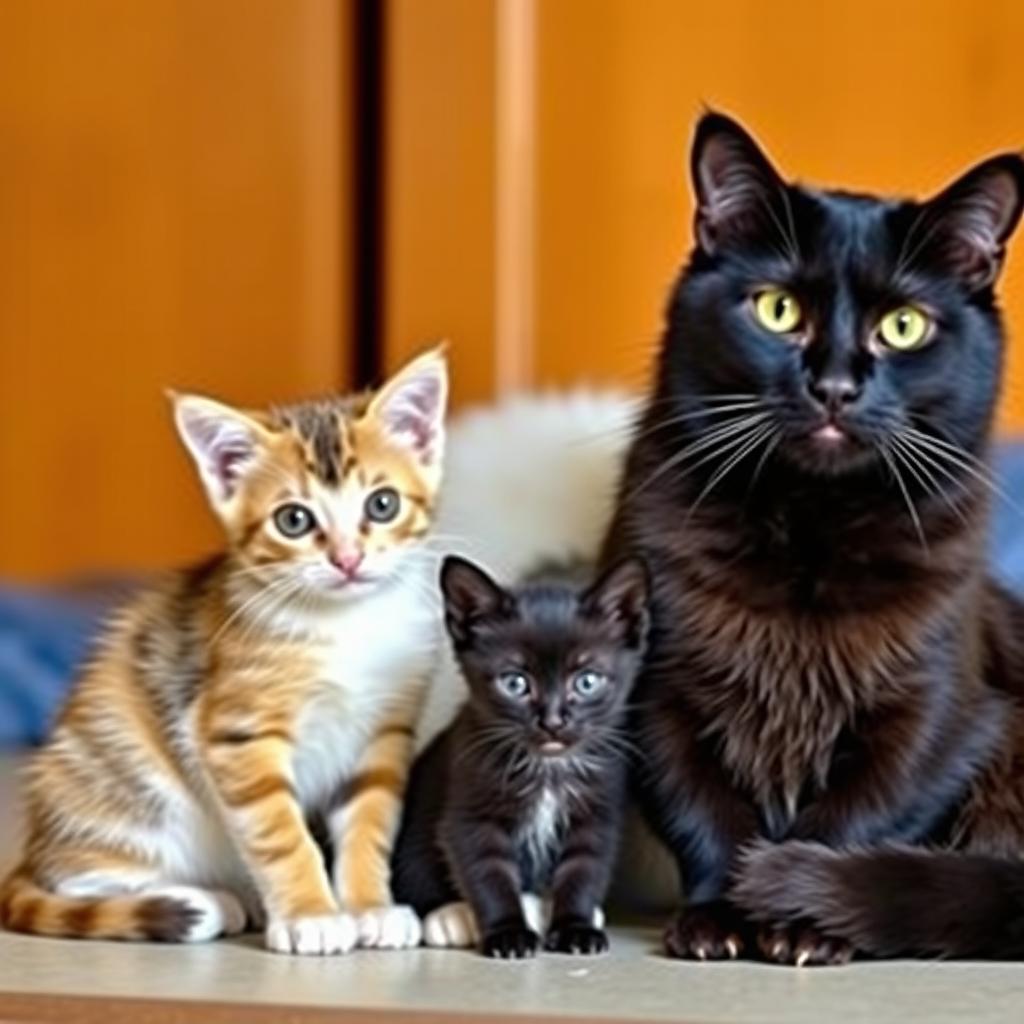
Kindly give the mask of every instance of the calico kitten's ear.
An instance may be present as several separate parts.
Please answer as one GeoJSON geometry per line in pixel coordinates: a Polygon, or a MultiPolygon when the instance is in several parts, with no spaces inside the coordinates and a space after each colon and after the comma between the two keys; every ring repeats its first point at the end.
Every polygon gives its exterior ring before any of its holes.
{"type": "Polygon", "coordinates": [[[217,510],[227,505],[236,494],[241,480],[257,461],[268,440],[269,432],[251,416],[208,398],[194,395],[180,395],[170,392],[177,431],[194,460],[211,501],[217,510]]]}
{"type": "Polygon", "coordinates": [[[580,607],[585,615],[603,620],[614,635],[617,642],[638,649],[645,644],[649,626],[649,575],[645,563],[639,557],[631,557],[617,563],[607,570],[580,598],[580,607]]]}
{"type": "Polygon", "coordinates": [[[779,210],[779,203],[785,195],[785,184],[756,142],[739,123],[722,114],[711,112],[704,115],[698,124],[691,150],[691,171],[696,198],[695,234],[699,247],[711,256],[723,241],[759,235],[767,230],[778,232],[779,216],[785,217],[785,207],[779,210]]]}
{"type": "Polygon", "coordinates": [[[448,389],[448,375],[444,343],[411,361],[381,388],[369,405],[368,414],[378,419],[388,434],[397,442],[413,451],[425,465],[437,464],[443,455],[444,427],[448,389]]]}
{"type": "Polygon", "coordinates": [[[485,572],[470,561],[454,556],[447,556],[444,561],[441,572],[441,586],[444,597],[446,626],[458,650],[472,643],[474,629],[480,622],[509,614],[514,606],[514,599],[485,572]]]}
{"type": "Polygon", "coordinates": [[[903,261],[909,265],[916,255],[929,255],[943,267],[957,275],[972,292],[994,284],[1001,269],[1007,241],[1019,222],[1024,204],[1024,161],[1019,155],[1010,153],[992,158],[976,166],[923,206],[904,243],[903,261]]]}

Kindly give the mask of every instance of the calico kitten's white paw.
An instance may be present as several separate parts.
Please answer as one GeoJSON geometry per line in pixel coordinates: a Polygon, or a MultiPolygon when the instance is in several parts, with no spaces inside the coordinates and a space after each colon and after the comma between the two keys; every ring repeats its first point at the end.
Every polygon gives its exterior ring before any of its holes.
{"type": "Polygon", "coordinates": [[[468,903],[460,901],[447,904],[428,914],[423,922],[423,933],[425,944],[430,947],[439,948],[466,948],[476,946],[481,940],[474,913],[468,903]]]}
{"type": "Polygon", "coordinates": [[[420,945],[423,933],[420,919],[411,907],[404,905],[394,905],[362,911],[358,915],[358,942],[361,947],[383,949],[401,949],[412,948],[420,945]]]}
{"type": "Polygon", "coordinates": [[[355,948],[359,936],[357,919],[352,914],[340,913],[339,914],[270,920],[265,933],[266,948],[276,952],[305,955],[330,955],[346,953],[355,948]]]}
{"type": "Polygon", "coordinates": [[[184,942],[207,942],[222,935],[236,935],[242,933],[246,926],[246,914],[240,902],[232,893],[222,890],[211,890],[190,886],[163,886],[145,891],[147,896],[153,896],[172,900],[185,909],[183,915],[187,920],[187,924],[179,939],[184,942]]]}

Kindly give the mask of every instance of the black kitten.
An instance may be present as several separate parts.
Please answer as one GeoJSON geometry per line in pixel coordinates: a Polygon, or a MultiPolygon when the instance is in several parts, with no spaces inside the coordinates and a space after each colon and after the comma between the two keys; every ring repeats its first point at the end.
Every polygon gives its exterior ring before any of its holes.
{"type": "MultiPolygon", "coordinates": [[[[645,647],[647,628],[647,578],[643,563],[631,558],[613,567],[582,593],[566,585],[534,584],[507,592],[472,563],[451,556],[444,563],[441,579],[449,634],[469,689],[469,699],[451,726],[422,754],[412,769],[403,824],[396,846],[392,884],[395,900],[413,906],[421,916],[463,910],[446,906],[464,898],[476,919],[461,926],[466,937],[475,923],[485,956],[523,957],[535,954],[541,939],[523,913],[522,894],[551,890],[552,910],[544,948],[567,953],[598,953],[607,949],[607,935],[595,924],[617,851],[627,772],[622,730],[630,690],[645,647]]],[[[435,919],[434,930],[449,931],[445,944],[466,944],[435,919]]]]}

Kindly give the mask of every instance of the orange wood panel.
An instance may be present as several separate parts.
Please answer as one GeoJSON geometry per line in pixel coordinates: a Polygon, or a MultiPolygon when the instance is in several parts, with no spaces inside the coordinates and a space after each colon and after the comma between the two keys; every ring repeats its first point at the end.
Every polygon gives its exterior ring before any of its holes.
{"type": "Polygon", "coordinates": [[[454,401],[483,399],[493,394],[497,358],[494,344],[495,276],[495,5],[487,0],[390,0],[387,13],[386,154],[387,162],[385,260],[385,351],[389,370],[433,339],[450,338],[454,401]]]}
{"type": "MultiPolygon", "coordinates": [[[[538,383],[591,379],[639,384],[645,379],[670,281],[690,244],[691,203],[685,155],[694,120],[705,102],[736,114],[761,138],[784,171],[811,182],[907,193],[931,192],[990,151],[1024,146],[1020,97],[1024,97],[1024,4],[1010,0],[862,0],[847,2],[733,0],[729,4],[681,3],[676,0],[546,0],[538,5],[536,326],[534,363],[538,383]]],[[[1012,347],[1004,423],[1024,429],[1024,233],[1008,266],[1002,292],[1017,339],[1012,347]]]]}
{"type": "Polygon", "coordinates": [[[173,430],[162,389],[198,389],[252,404],[335,388],[346,383],[341,325],[345,304],[344,209],[346,116],[342,65],[346,57],[347,5],[321,0],[6,0],[0,20],[0,576],[23,578],[57,576],[76,571],[171,564],[214,543],[217,535],[173,430]]]}

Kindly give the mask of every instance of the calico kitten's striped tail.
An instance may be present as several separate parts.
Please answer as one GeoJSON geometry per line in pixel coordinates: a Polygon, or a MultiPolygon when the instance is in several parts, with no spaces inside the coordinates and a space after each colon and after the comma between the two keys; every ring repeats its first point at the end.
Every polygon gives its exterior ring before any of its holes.
{"type": "Polygon", "coordinates": [[[809,918],[821,931],[854,944],[859,951],[876,956],[921,955],[1015,960],[1024,958],[1024,863],[988,856],[894,845],[843,851],[815,843],[791,841],[776,845],[757,844],[744,855],[732,894],[735,902],[758,920],[779,923],[809,918]]]}
{"type": "Polygon", "coordinates": [[[7,878],[0,890],[0,925],[11,931],[63,938],[180,942],[206,941],[222,934],[235,934],[245,929],[245,914],[237,899],[229,893],[186,886],[168,886],[146,892],[108,896],[83,897],[59,895],[38,886],[25,870],[19,870],[7,878]]]}

